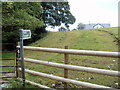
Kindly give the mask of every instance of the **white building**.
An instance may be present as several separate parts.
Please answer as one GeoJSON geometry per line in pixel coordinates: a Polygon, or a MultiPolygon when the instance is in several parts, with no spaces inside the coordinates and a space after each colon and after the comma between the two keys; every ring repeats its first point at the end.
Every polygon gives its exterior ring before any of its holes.
{"type": "Polygon", "coordinates": [[[110,26],[110,24],[98,23],[94,24],[83,24],[85,25],[84,28],[85,29],[91,29],[104,28],[109,28],[110,26]]]}

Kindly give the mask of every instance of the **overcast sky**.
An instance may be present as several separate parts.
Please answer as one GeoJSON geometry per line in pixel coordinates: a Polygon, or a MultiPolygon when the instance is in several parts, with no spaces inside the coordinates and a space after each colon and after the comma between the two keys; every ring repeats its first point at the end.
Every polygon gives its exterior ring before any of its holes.
{"type": "Polygon", "coordinates": [[[111,25],[111,27],[115,27],[118,26],[118,3],[120,0],[68,0],[70,6],[70,10],[73,15],[74,15],[76,19],[76,23],[70,27],[71,29],[76,28],[77,24],[81,22],[85,24],[94,23],[110,23],[111,25]]]}
{"type": "MultiPolygon", "coordinates": [[[[118,3],[120,0],[68,0],[70,6],[70,10],[73,15],[76,19],[76,20],[75,24],[71,25],[70,26],[70,30],[78,28],[77,27],[78,23],[82,23],[86,24],[93,23],[108,23],[112,26],[110,27],[117,27],[118,25],[118,3]]],[[[54,30],[51,29],[51,31],[55,31],[59,30],[57,29],[59,28],[55,28],[54,30]]],[[[50,28],[48,28],[49,29],[50,31],[50,28]]]]}

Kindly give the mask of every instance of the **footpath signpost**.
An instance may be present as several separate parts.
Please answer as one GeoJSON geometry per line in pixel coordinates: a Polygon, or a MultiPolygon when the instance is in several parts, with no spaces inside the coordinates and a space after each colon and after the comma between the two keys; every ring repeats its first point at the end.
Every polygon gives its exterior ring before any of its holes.
{"type": "Polygon", "coordinates": [[[24,61],[24,55],[23,42],[24,39],[30,39],[31,37],[31,30],[27,30],[19,29],[20,35],[20,52],[21,62],[22,76],[23,85],[25,88],[25,74],[24,61]]]}

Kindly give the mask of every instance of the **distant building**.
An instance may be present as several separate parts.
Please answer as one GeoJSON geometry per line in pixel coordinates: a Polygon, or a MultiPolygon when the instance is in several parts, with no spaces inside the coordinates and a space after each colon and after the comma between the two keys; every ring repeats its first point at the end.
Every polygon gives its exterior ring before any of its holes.
{"type": "Polygon", "coordinates": [[[98,24],[83,24],[85,25],[84,28],[85,29],[93,29],[102,28],[106,28],[110,27],[110,24],[96,23],[98,24]]]}

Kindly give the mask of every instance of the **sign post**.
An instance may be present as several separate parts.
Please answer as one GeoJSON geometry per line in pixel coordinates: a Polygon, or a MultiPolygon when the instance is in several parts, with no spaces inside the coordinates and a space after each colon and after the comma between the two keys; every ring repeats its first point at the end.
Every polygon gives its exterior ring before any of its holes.
{"type": "Polygon", "coordinates": [[[24,61],[24,55],[23,42],[24,39],[28,39],[31,38],[31,32],[32,31],[28,30],[19,29],[20,35],[20,53],[21,61],[22,75],[23,86],[25,87],[25,74],[24,61]]]}

